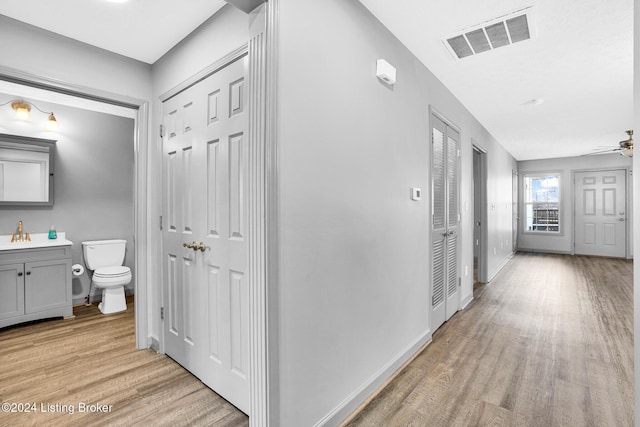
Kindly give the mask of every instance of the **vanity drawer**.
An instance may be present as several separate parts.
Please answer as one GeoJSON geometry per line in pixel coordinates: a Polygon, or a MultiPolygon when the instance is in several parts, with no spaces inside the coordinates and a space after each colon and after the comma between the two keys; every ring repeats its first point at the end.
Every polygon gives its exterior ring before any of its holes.
{"type": "Polygon", "coordinates": [[[43,248],[22,249],[10,250],[5,250],[0,252],[0,265],[18,262],[42,261],[46,260],[71,258],[71,252],[72,246],[66,245],[68,246],[58,246],[43,248]]]}

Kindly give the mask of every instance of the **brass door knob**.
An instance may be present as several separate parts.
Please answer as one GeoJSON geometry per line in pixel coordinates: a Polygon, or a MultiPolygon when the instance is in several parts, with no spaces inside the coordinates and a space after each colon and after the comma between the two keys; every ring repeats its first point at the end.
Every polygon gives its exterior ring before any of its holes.
{"type": "Polygon", "coordinates": [[[192,249],[195,251],[201,250],[199,251],[205,252],[207,248],[204,242],[198,242],[194,241],[190,243],[183,243],[183,247],[187,248],[192,249]]]}

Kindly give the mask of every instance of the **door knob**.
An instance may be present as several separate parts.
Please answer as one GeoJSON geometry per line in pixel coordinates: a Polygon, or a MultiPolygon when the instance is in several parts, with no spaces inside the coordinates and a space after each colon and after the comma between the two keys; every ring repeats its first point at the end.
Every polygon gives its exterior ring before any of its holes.
{"type": "Polygon", "coordinates": [[[625,221],[625,218],[619,218],[618,221],[623,222],[625,221]]]}
{"type": "Polygon", "coordinates": [[[192,249],[195,251],[201,250],[199,251],[205,252],[207,248],[204,242],[198,242],[194,241],[190,243],[183,243],[183,247],[187,248],[192,249]]]}

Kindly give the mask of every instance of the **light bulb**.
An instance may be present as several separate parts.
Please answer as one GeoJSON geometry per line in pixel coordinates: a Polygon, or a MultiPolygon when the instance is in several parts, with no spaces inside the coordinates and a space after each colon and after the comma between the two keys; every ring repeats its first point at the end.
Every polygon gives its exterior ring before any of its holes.
{"type": "Polygon", "coordinates": [[[47,121],[46,128],[47,131],[57,131],[59,126],[57,121],[53,113],[50,113],[47,121]]]}

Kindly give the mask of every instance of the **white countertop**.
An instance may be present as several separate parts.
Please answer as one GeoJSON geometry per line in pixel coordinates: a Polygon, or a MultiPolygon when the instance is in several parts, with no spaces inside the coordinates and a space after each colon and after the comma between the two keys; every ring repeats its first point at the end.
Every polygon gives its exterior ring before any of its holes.
{"type": "Polygon", "coordinates": [[[72,241],[66,239],[65,232],[57,232],[57,239],[48,239],[48,233],[35,233],[30,235],[31,241],[19,242],[11,242],[11,235],[0,235],[0,251],[23,249],[28,249],[43,248],[61,246],[73,245],[72,241]]]}

